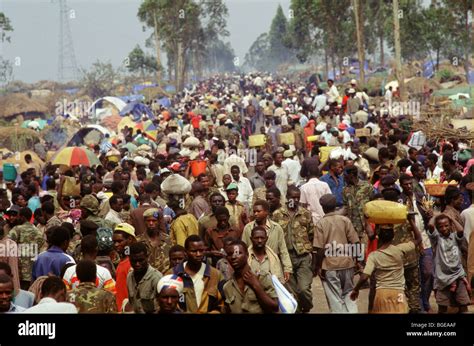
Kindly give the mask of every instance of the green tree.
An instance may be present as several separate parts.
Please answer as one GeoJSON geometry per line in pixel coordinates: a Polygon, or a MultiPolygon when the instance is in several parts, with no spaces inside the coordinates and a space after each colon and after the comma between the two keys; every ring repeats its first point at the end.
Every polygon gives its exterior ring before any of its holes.
{"type": "Polygon", "coordinates": [[[155,72],[158,68],[157,63],[155,57],[149,56],[151,55],[146,55],[138,44],[128,55],[128,62],[127,69],[131,72],[138,72],[144,81],[146,73],[151,73],[155,72]]]}
{"type": "Polygon", "coordinates": [[[268,71],[269,55],[270,43],[269,45],[268,33],[263,33],[257,37],[257,38],[252,44],[244,59],[245,63],[243,64],[251,68],[261,71],[268,71]]]}
{"type": "Polygon", "coordinates": [[[453,43],[451,52],[446,52],[450,58],[456,57],[459,61],[461,57],[463,58],[466,75],[469,71],[469,55],[474,54],[474,43],[473,45],[474,29],[472,24],[474,13],[474,0],[443,0],[444,5],[454,18],[454,20],[451,24],[451,31],[452,37],[450,42],[453,43]],[[470,17],[472,21],[468,21],[470,17]]]}
{"type": "Polygon", "coordinates": [[[287,20],[283,12],[281,5],[279,5],[276,13],[272,21],[270,29],[268,34],[269,46],[269,53],[272,58],[270,68],[272,70],[276,70],[277,66],[281,64],[289,61],[290,57],[290,52],[287,46],[285,46],[285,43],[288,38],[288,33],[287,29],[288,25],[287,20]]]}
{"type": "Polygon", "coordinates": [[[167,54],[169,63],[168,70],[173,69],[173,75],[177,90],[183,90],[187,71],[193,64],[196,70],[201,63],[197,60],[201,59],[206,48],[202,43],[208,43],[217,37],[228,34],[225,29],[227,10],[222,0],[197,2],[189,0],[145,0],[139,8],[138,17],[145,25],[154,29],[154,35],[159,38],[167,54]]]}
{"type": "Polygon", "coordinates": [[[450,40],[452,28],[455,19],[451,12],[444,7],[431,5],[429,8],[423,11],[424,21],[423,32],[422,36],[426,43],[429,50],[435,52],[436,62],[436,69],[439,70],[439,65],[440,57],[446,44],[450,40]]]}
{"type": "Polygon", "coordinates": [[[13,27],[12,26],[9,18],[2,12],[0,12],[0,42],[2,42],[6,41],[10,42],[10,37],[8,33],[13,31],[13,27]]]}
{"type": "Polygon", "coordinates": [[[165,0],[144,0],[140,7],[138,12],[138,16],[139,20],[147,26],[153,29],[153,33],[152,35],[156,52],[156,64],[158,67],[156,71],[157,80],[158,84],[161,84],[162,75],[161,74],[162,67],[161,60],[161,40],[159,28],[159,14],[163,9],[166,5],[167,1],[165,0]]]}
{"type": "Polygon", "coordinates": [[[115,69],[110,62],[102,62],[98,60],[92,64],[92,66],[89,70],[81,69],[82,78],[81,79],[81,83],[87,95],[89,95],[94,99],[95,99],[109,95],[112,93],[117,83],[120,76],[119,71],[115,69]]]}
{"type": "MultiPolygon", "coordinates": [[[[424,29],[424,20],[423,9],[421,5],[418,1],[403,0],[399,0],[398,12],[397,13],[400,25],[400,38],[401,56],[402,60],[423,59],[427,57],[428,47],[425,38],[423,37],[424,29]]],[[[386,22],[385,31],[388,43],[394,53],[395,48],[394,39],[394,31],[393,20],[386,22]]],[[[393,12],[391,15],[393,19],[393,12]]]]}
{"type": "MultiPolygon", "coordinates": [[[[12,62],[3,58],[4,57],[0,56],[0,84],[6,84],[13,79],[13,69],[12,62]]],[[[6,42],[4,41],[10,42],[11,39],[8,33],[14,31],[9,18],[2,12],[0,12],[0,44],[6,42]]]]}

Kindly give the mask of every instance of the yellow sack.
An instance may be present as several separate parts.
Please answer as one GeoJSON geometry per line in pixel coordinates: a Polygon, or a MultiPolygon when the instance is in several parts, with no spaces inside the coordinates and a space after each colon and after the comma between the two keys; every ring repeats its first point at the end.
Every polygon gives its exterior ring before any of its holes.
{"type": "Polygon", "coordinates": [[[260,134],[258,135],[253,135],[249,136],[249,147],[255,147],[264,146],[266,142],[266,137],[264,134],[260,134]]]}
{"type": "Polygon", "coordinates": [[[293,132],[289,132],[287,133],[282,133],[278,136],[280,136],[280,140],[281,144],[284,144],[291,145],[295,144],[295,137],[293,132]]]}
{"type": "Polygon", "coordinates": [[[75,177],[71,177],[65,176],[64,179],[64,184],[62,190],[62,195],[65,196],[80,196],[80,183],[77,183],[77,181],[75,177]]]}
{"type": "Polygon", "coordinates": [[[376,224],[397,224],[404,223],[407,218],[407,206],[396,202],[381,200],[375,200],[365,204],[364,209],[365,214],[368,218],[369,222],[376,224]]]}
{"type": "Polygon", "coordinates": [[[321,162],[323,162],[327,161],[332,150],[333,150],[340,147],[332,146],[322,146],[324,147],[320,147],[320,156],[321,162]]]}

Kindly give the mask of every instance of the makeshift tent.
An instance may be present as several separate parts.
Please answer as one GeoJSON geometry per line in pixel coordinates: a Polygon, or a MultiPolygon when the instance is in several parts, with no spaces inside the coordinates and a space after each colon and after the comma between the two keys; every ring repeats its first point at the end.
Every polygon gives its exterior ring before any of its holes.
{"type": "Polygon", "coordinates": [[[120,99],[126,103],[137,101],[142,101],[146,98],[144,96],[139,94],[140,95],[133,95],[123,96],[119,96],[120,99]]]}
{"type": "Polygon", "coordinates": [[[118,111],[119,112],[127,105],[124,101],[117,97],[114,97],[109,96],[101,98],[100,98],[95,101],[94,102],[91,106],[88,111],[88,113],[96,117],[102,118],[109,115],[113,115],[110,111],[104,110],[104,108],[102,105],[104,101],[105,101],[113,105],[118,111]]]}
{"type": "Polygon", "coordinates": [[[0,118],[7,120],[13,120],[14,117],[21,114],[25,118],[34,118],[39,116],[43,116],[48,111],[47,107],[40,103],[30,98],[26,94],[13,93],[0,97],[0,118]]]}
{"type": "Polygon", "coordinates": [[[147,88],[156,87],[158,86],[158,84],[146,83],[142,84],[138,84],[133,86],[133,93],[137,93],[142,90],[147,88]]]}
{"type": "Polygon", "coordinates": [[[42,119],[36,119],[34,120],[27,120],[22,123],[21,127],[24,128],[28,128],[36,130],[36,129],[41,130],[48,125],[47,121],[42,119]]]}
{"type": "Polygon", "coordinates": [[[88,125],[80,129],[74,135],[68,142],[66,146],[69,147],[75,146],[79,146],[92,143],[98,144],[102,141],[106,134],[111,135],[111,133],[107,129],[102,126],[98,125],[88,125]]]}
{"type": "Polygon", "coordinates": [[[143,104],[136,101],[135,102],[131,102],[127,104],[125,108],[124,107],[120,113],[121,116],[126,116],[124,115],[132,114],[133,120],[137,121],[141,120],[143,114],[146,114],[151,120],[155,119],[155,117],[153,113],[149,107],[143,104]]]}
{"type": "Polygon", "coordinates": [[[165,86],[164,90],[169,93],[175,93],[176,91],[176,90],[175,86],[171,85],[166,85],[168,86],[165,86]]]}
{"type": "Polygon", "coordinates": [[[157,100],[157,103],[166,108],[169,108],[171,106],[171,102],[169,98],[165,97],[162,98],[157,100]]]}

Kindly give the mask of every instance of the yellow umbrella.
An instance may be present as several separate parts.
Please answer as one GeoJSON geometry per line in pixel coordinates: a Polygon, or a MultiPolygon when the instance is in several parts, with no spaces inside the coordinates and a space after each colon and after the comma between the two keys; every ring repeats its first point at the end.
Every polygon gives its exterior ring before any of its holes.
{"type": "Polygon", "coordinates": [[[136,124],[131,118],[127,116],[128,117],[124,117],[119,123],[117,127],[119,132],[123,130],[126,126],[133,129],[134,128],[136,124]]]}

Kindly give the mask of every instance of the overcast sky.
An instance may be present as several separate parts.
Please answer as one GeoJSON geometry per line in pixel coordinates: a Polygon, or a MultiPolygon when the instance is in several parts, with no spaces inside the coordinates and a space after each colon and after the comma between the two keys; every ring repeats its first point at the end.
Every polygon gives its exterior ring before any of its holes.
{"type": "MultiPolygon", "coordinates": [[[[152,31],[143,32],[141,23],[137,19],[137,13],[141,0],[68,0],[68,7],[74,11],[75,18],[70,19],[70,24],[76,58],[78,66],[88,68],[95,60],[110,61],[117,67],[134,47],[139,43],[142,47],[152,31]]],[[[58,75],[59,33],[59,5],[57,0],[0,0],[0,12],[4,12],[10,19],[14,30],[11,34],[11,43],[5,42],[0,48],[0,54],[20,65],[14,67],[14,78],[27,82],[35,82],[41,80],[56,80],[58,75]]],[[[241,62],[253,41],[262,33],[268,30],[279,3],[283,8],[287,16],[291,0],[225,0],[229,10],[228,27],[230,34],[229,40],[241,62]]]]}

